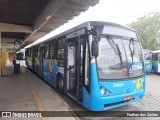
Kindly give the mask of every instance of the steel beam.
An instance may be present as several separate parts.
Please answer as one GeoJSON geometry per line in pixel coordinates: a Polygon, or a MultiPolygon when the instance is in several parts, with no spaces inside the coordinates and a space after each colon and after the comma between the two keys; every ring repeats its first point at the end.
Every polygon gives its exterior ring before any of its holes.
{"type": "Polygon", "coordinates": [[[33,32],[33,28],[31,27],[19,25],[13,24],[4,23],[0,22],[0,31],[3,32],[17,32],[28,33],[32,33],[33,32]]]}
{"type": "Polygon", "coordinates": [[[35,24],[34,27],[34,32],[33,30],[32,34],[29,35],[24,41],[21,45],[20,47],[26,42],[37,32],[53,17],[54,14],[55,16],[56,12],[64,6],[66,2],[66,0],[51,0],[47,7],[46,6],[46,10],[45,8],[44,10],[40,15],[38,18],[38,19],[35,24]]]}
{"type": "Polygon", "coordinates": [[[2,43],[6,43],[13,42],[14,43],[17,38],[4,37],[2,37],[1,40],[2,43]]]}

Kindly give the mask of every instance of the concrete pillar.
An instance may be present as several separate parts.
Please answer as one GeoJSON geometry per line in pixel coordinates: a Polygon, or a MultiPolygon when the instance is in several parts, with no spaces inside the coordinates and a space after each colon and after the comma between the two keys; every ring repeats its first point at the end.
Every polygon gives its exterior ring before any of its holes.
{"type": "Polygon", "coordinates": [[[1,41],[1,37],[2,39],[1,34],[1,30],[0,33],[0,78],[2,75],[2,52],[1,41]]]}
{"type": "Polygon", "coordinates": [[[8,57],[8,53],[6,51],[2,51],[1,56],[2,54],[2,60],[1,64],[2,62],[1,67],[3,70],[3,66],[4,68],[7,63],[8,57]]]}

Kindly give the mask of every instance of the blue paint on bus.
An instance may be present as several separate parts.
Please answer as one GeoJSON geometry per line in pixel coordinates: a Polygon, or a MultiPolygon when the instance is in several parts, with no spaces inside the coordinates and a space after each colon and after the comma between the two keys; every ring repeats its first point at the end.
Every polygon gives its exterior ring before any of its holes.
{"type": "MultiPolygon", "coordinates": [[[[52,38],[45,42],[38,44],[39,49],[33,48],[35,47],[27,48],[26,53],[27,60],[26,61],[29,68],[35,71],[35,73],[41,76],[48,83],[52,86],[59,89],[61,92],[69,94],[74,93],[76,96],[77,102],[81,102],[83,106],[90,110],[97,111],[101,111],[111,109],[125,105],[127,105],[140,100],[144,97],[146,76],[144,71],[146,65],[149,70],[152,65],[148,66],[148,63],[143,61],[142,49],[137,36],[134,30],[115,24],[100,22],[87,22],[73,29],[52,38]],[[98,36],[98,47],[96,48],[99,53],[98,56],[92,56],[93,49],[91,43],[95,40],[92,34],[87,36],[88,30],[90,30],[89,26],[93,26],[102,35],[98,36]],[[33,65],[32,54],[37,57],[33,65]],[[37,49],[40,55],[35,55],[37,49]],[[81,41],[79,46],[79,40],[84,40],[81,41]],[[35,66],[35,69],[31,68],[35,66]],[[61,86],[63,90],[60,90],[61,86]],[[85,42],[88,40],[90,42],[85,42]],[[79,91],[77,91],[79,87],[79,91]]],[[[157,71],[155,64],[153,62],[153,67],[155,67],[155,71],[157,71]]],[[[146,69],[146,72],[150,71],[146,69]]]]}
{"type": "Polygon", "coordinates": [[[88,92],[84,87],[83,90],[84,106],[89,109],[95,111],[99,111],[106,110],[122,106],[130,104],[134,102],[138,101],[143,98],[145,89],[145,75],[144,77],[136,78],[128,80],[117,80],[111,81],[113,80],[102,81],[98,81],[97,73],[96,69],[96,65],[97,64],[93,63],[91,65],[91,82],[92,80],[91,87],[91,91],[90,96],[88,92]],[[104,88],[106,92],[107,93],[105,95],[101,95],[100,92],[101,85],[103,90],[104,88]],[[129,97],[127,96],[132,96],[132,100],[128,101],[124,101],[125,97],[129,97]],[[107,94],[108,91],[109,94],[107,94]]]}

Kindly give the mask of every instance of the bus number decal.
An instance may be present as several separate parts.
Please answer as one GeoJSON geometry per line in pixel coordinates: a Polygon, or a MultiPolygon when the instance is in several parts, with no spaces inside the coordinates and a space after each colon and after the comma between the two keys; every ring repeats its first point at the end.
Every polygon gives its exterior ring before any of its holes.
{"type": "Polygon", "coordinates": [[[124,83],[114,83],[113,86],[113,88],[118,87],[123,87],[124,85],[124,83]]]}

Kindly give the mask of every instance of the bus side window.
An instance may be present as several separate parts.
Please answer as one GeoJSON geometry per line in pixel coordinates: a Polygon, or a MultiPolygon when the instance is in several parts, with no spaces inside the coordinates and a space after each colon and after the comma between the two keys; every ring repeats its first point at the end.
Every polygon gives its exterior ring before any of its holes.
{"type": "Polygon", "coordinates": [[[86,39],[85,36],[86,35],[82,35],[80,38],[81,42],[81,55],[80,53],[81,57],[81,81],[83,81],[83,84],[87,87],[89,87],[89,56],[88,45],[85,39],[86,39]],[[83,72],[84,69],[84,74],[83,72]]]}
{"type": "Polygon", "coordinates": [[[58,40],[58,47],[57,58],[60,59],[64,59],[64,51],[65,39],[62,39],[58,40]]]}
{"type": "Polygon", "coordinates": [[[44,53],[44,58],[48,58],[49,54],[49,43],[47,43],[45,44],[44,53]]]}
{"type": "Polygon", "coordinates": [[[86,43],[86,52],[85,65],[85,80],[84,84],[87,86],[89,86],[89,66],[90,68],[89,61],[89,56],[88,43],[86,43]]]}
{"type": "Polygon", "coordinates": [[[36,46],[35,51],[35,57],[39,57],[39,46],[36,46]]]}
{"type": "Polygon", "coordinates": [[[37,57],[38,46],[36,46],[35,49],[35,57],[37,57]]]}
{"type": "Polygon", "coordinates": [[[37,57],[40,57],[40,48],[41,47],[37,46],[37,57]]]}
{"type": "Polygon", "coordinates": [[[49,55],[50,53],[49,57],[50,59],[54,59],[56,56],[55,52],[56,54],[56,47],[55,49],[56,43],[55,39],[54,41],[51,41],[50,44],[49,55]]]}
{"type": "Polygon", "coordinates": [[[33,49],[32,47],[30,50],[30,57],[32,57],[32,53],[33,49]]]}
{"type": "Polygon", "coordinates": [[[32,57],[32,49],[31,47],[28,51],[29,54],[27,55],[30,57],[32,57]]]}
{"type": "Polygon", "coordinates": [[[28,55],[30,58],[30,49],[28,49],[28,55]]]}
{"type": "Polygon", "coordinates": [[[152,55],[152,59],[153,61],[157,61],[158,59],[158,54],[157,53],[153,53],[152,55]]]}
{"type": "Polygon", "coordinates": [[[28,56],[31,57],[30,52],[31,54],[31,49],[29,47],[28,52],[28,56]]]}

